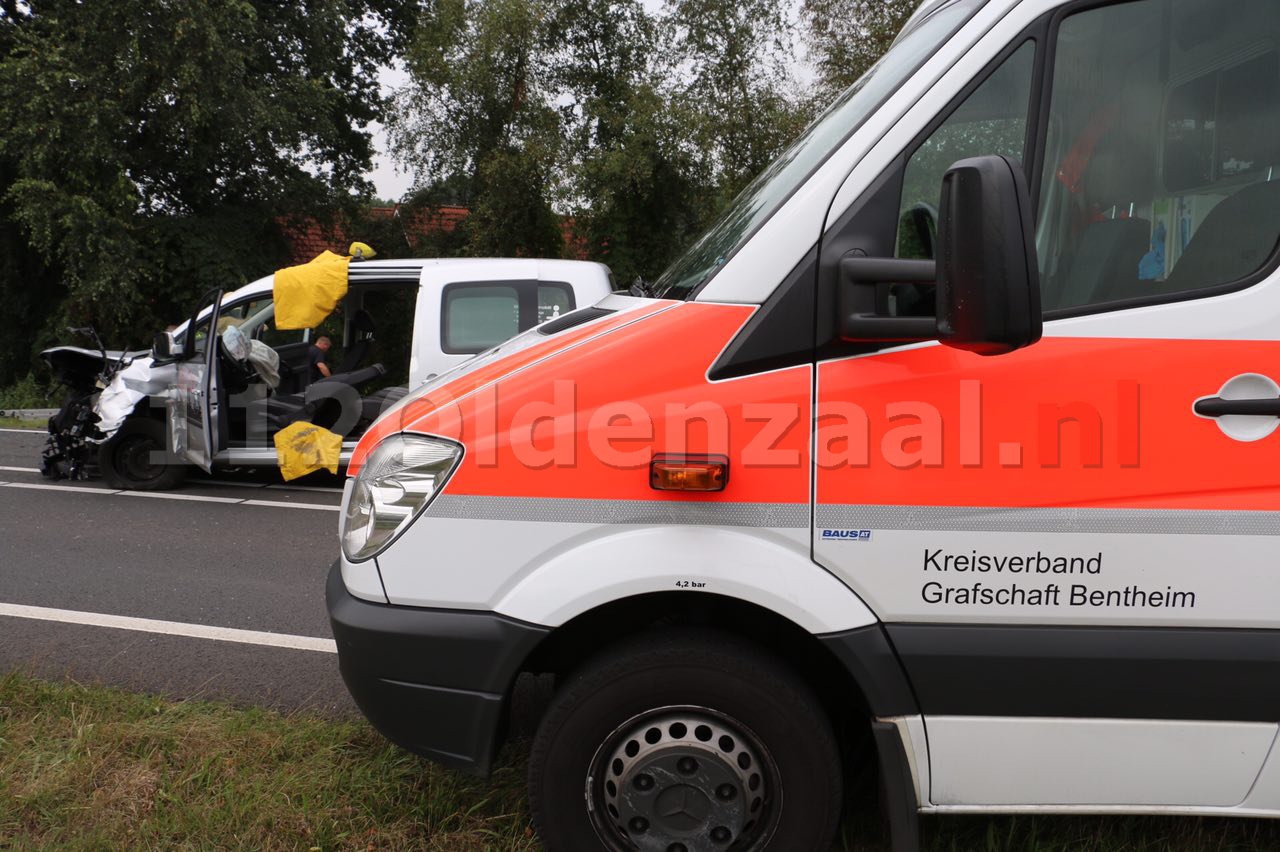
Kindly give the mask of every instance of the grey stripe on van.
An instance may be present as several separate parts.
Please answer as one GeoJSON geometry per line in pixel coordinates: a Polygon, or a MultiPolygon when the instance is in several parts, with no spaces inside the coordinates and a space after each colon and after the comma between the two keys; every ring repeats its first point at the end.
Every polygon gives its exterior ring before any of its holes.
{"type": "MultiPolygon", "coordinates": [[[[1280,535],[1280,512],[1202,510],[965,507],[856,505],[819,505],[816,514],[817,528],[925,531],[989,532],[1262,535],[1280,535]]],[[[660,500],[610,500],[477,496],[441,494],[431,505],[427,515],[441,518],[591,524],[738,526],[747,527],[804,529],[810,525],[809,505],[788,503],[693,502],[660,500]]]]}
{"type": "Polygon", "coordinates": [[[681,525],[758,527],[767,528],[808,528],[810,524],[809,504],[704,502],[665,500],[609,500],[476,496],[441,494],[428,509],[427,516],[460,519],[498,520],[586,524],[681,525]]]}
{"type": "Polygon", "coordinates": [[[855,505],[822,505],[816,509],[817,528],[929,531],[1072,533],[1121,533],[1187,535],[1280,535],[1280,511],[1137,509],[1031,508],[855,505]]]}

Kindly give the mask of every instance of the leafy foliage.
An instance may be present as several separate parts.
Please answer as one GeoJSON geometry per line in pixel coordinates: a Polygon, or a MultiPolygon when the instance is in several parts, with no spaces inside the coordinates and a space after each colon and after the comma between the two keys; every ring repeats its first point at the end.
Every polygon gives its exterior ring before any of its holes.
{"type": "Polygon", "coordinates": [[[419,183],[403,220],[365,221],[382,255],[585,255],[610,263],[619,282],[655,277],[800,130],[820,105],[879,57],[917,0],[668,0],[660,9],[650,0],[320,0],[286,4],[268,0],[115,0],[0,0],[0,271],[0,299],[14,333],[0,339],[0,388],[37,367],[33,352],[64,339],[66,325],[95,324],[112,345],[135,346],[188,310],[193,299],[212,286],[233,287],[286,261],[280,222],[291,215],[357,223],[369,195],[370,121],[386,120],[398,155],[419,183]],[[440,204],[464,204],[471,212],[458,228],[408,240],[399,222],[440,204]],[[379,67],[399,59],[410,72],[410,83],[389,106],[374,89],[379,67]]]}
{"type": "Polygon", "coordinates": [[[421,180],[437,186],[451,182],[462,188],[471,213],[464,225],[468,253],[482,255],[558,255],[562,244],[558,220],[551,206],[554,189],[554,169],[563,149],[559,114],[551,99],[544,56],[547,31],[546,8],[534,0],[440,0],[423,14],[407,58],[414,83],[400,97],[390,127],[403,159],[415,168],[421,180]]]}
{"type": "Polygon", "coordinates": [[[807,41],[818,78],[815,94],[819,100],[826,101],[853,83],[875,64],[886,51],[911,15],[920,4],[922,0],[803,0],[802,17],[807,33],[807,41]]]}
{"type": "Polygon", "coordinates": [[[23,409],[36,409],[56,407],[61,403],[58,393],[59,389],[48,387],[46,382],[41,382],[33,374],[28,374],[25,378],[0,391],[0,410],[23,409]]]}
{"type": "MultiPolygon", "coordinates": [[[[0,148],[0,242],[15,249],[0,265],[0,300],[16,306],[26,327],[43,328],[38,342],[51,342],[61,325],[93,321],[113,343],[137,343],[188,308],[192,297],[210,286],[230,287],[273,268],[285,255],[276,218],[286,213],[331,211],[370,191],[362,176],[372,161],[368,123],[380,117],[383,105],[371,85],[378,67],[403,43],[406,24],[417,12],[398,0],[317,0],[303,4],[253,0],[117,0],[111,3],[33,0],[0,6],[0,148]]],[[[0,384],[25,371],[30,353],[7,341],[0,348],[0,384]]]]}
{"type": "Polygon", "coordinates": [[[687,126],[681,115],[673,112],[664,85],[660,26],[637,0],[568,0],[558,5],[553,25],[560,36],[555,78],[563,97],[576,107],[565,112],[570,158],[564,171],[571,190],[568,205],[579,237],[590,255],[609,264],[623,284],[639,276],[654,275],[682,245],[685,235],[699,224],[695,153],[687,143],[687,126]]]}
{"type": "Polygon", "coordinates": [[[418,179],[411,204],[428,207],[445,203],[468,205],[473,213],[449,242],[429,241],[419,252],[481,254],[580,254],[609,263],[620,282],[654,278],[794,139],[822,105],[876,61],[919,0],[812,0],[781,4],[763,0],[669,0],[660,8],[639,0],[441,0],[424,12],[406,60],[412,81],[397,97],[390,117],[395,151],[418,179]],[[563,215],[571,225],[563,247],[557,223],[563,215]],[[817,80],[796,59],[806,52],[817,80]]]}
{"type": "Polygon", "coordinates": [[[471,206],[461,250],[474,254],[559,252],[557,214],[568,214],[576,243],[565,248],[609,263],[620,281],[653,276],[800,130],[809,113],[792,72],[793,32],[782,7],[764,0],[674,0],[663,14],[652,13],[641,0],[444,0],[424,14],[407,62],[413,81],[397,100],[392,118],[396,150],[419,177],[419,202],[446,200],[471,206]]]}
{"type": "Polygon", "coordinates": [[[791,73],[795,50],[792,29],[786,16],[787,6],[766,0],[674,0],[668,22],[671,52],[681,58],[675,101],[688,121],[694,142],[721,202],[729,200],[772,161],[778,152],[800,132],[810,116],[799,98],[800,86],[791,73]]]}

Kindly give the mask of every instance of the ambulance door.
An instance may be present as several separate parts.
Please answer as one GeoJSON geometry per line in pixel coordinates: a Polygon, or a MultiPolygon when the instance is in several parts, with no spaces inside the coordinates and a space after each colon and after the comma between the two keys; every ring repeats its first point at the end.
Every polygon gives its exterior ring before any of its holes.
{"type": "Polygon", "coordinates": [[[219,312],[222,290],[213,290],[201,299],[187,326],[182,360],[178,362],[176,385],[167,402],[170,442],[173,453],[209,473],[216,450],[215,441],[218,417],[216,374],[219,342],[217,338],[219,312]]]}
{"type": "MultiPolygon", "coordinates": [[[[932,343],[833,344],[818,356],[814,557],[848,582],[882,619],[917,696],[929,744],[923,804],[935,808],[1233,807],[1245,803],[1276,733],[1280,703],[1280,433],[1280,276],[1275,275],[1280,220],[1280,84],[1280,6],[1268,0],[1141,0],[1069,5],[1033,23],[938,115],[909,128],[913,140],[845,213],[833,210],[824,244],[820,285],[832,291],[840,256],[932,257],[941,176],[954,160],[1003,153],[1025,163],[1033,204],[1045,326],[1043,340],[1011,354],[985,357],[932,343]]],[[[931,283],[882,286],[885,312],[927,317],[934,307],[931,283]]]]}

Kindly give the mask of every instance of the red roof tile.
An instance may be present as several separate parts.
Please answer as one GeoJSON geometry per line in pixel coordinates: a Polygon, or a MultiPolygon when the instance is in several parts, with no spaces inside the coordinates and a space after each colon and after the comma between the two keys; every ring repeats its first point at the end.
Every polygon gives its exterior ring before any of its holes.
{"type": "MultiPolygon", "coordinates": [[[[353,240],[359,239],[359,235],[353,234],[350,222],[346,217],[337,217],[331,224],[324,224],[312,217],[289,217],[278,220],[291,244],[290,255],[293,263],[306,263],[326,250],[339,254],[345,254],[353,240]]],[[[367,210],[368,217],[375,220],[401,219],[406,239],[412,249],[416,249],[421,239],[431,234],[452,232],[469,214],[469,209],[459,206],[444,206],[407,211],[396,205],[389,207],[372,207],[367,210]]],[[[586,243],[574,230],[573,220],[567,217],[562,224],[562,231],[566,247],[571,249],[568,255],[581,259],[586,258],[586,243]]]]}

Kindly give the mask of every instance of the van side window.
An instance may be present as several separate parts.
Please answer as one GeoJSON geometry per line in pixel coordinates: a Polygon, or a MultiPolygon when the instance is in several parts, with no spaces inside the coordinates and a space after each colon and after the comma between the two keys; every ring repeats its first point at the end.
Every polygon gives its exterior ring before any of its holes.
{"type": "Polygon", "coordinates": [[[520,330],[519,292],[515,284],[485,283],[451,285],[444,290],[442,334],[442,344],[445,352],[453,354],[475,354],[490,348],[516,335],[520,330]]]}
{"type": "Polygon", "coordinates": [[[572,286],[565,282],[524,280],[519,281],[457,282],[446,285],[443,291],[441,340],[443,351],[449,354],[475,354],[491,348],[523,331],[573,310],[575,302],[572,286]]]}
{"type": "Polygon", "coordinates": [[[207,317],[196,325],[192,338],[192,352],[203,355],[207,350],[209,321],[207,317]]]}
{"type": "Polygon", "coordinates": [[[1035,43],[1028,40],[990,74],[911,155],[905,170],[899,217],[896,257],[915,259],[933,259],[937,217],[943,176],[954,163],[965,158],[989,154],[1001,154],[1023,162],[1035,56],[1035,43]]]}
{"type": "Polygon", "coordinates": [[[540,324],[556,318],[574,309],[574,299],[572,289],[567,283],[556,282],[539,283],[538,290],[537,315],[535,324],[540,324]]]}
{"type": "Polygon", "coordinates": [[[1143,0],[1087,10],[1064,18],[1058,33],[1037,227],[1044,310],[1074,308],[1202,290],[1245,280],[1262,268],[1280,240],[1280,180],[1280,117],[1280,7],[1270,0],[1242,0],[1227,5],[1211,0],[1143,0]]]}
{"type": "Polygon", "coordinates": [[[262,297],[222,310],[219,324],[222,325],[221,317],[233,317],[233,323],[249,334],[252,338],[260,340],[273,348],[302,343],[306,338],[305,331],[297,330],[281,331],[275,328],[274,320],[273,297],[262,297]]]}

